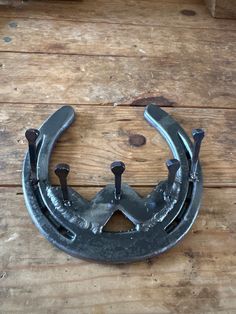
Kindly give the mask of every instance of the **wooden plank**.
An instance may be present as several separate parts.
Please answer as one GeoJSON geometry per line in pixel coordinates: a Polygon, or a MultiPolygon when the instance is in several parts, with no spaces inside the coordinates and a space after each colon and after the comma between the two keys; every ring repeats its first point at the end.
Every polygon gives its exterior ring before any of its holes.
{"type": "Polygon", "coordinates": [[[106,23],[81,23],[69,21],[42,20],[22,19],[17,18],[13,21],[8,18],[1,18],[0,22],[3,26],[0,30],[0,38],[4,38],[0,42],[0,51],[53,53],[93,55],[144,56],[148,57],[167,58],[174,60],[197,59],[198,61],[200,56],[204,57],[204,62],[208,63],[212,60],[235,60],[236,51],[234,43],[236,39],[235,31],[210,30],[205,30],[204,35],[201,29],[194,30],[186,28],[186,29],[162,27],[130,25],[112,24],[108,27],[106,23]]]}
{"type": "MultiPolygon", "coordinates": [[[[11,188],[0,188],[0,195],[1,256],[0,291],[0,307],[2,313],[78,313],[82,314],[93,313],[99,314],[106,313],[114,314],[121,313],[133,314],[170,313],[233,313],[236,307],[236,282],[235,278],[236,262],[236,248],[235,226],[236,222],[235,189],[230,188],[214,189],[205,189],[203,204],[198,218],[190,232],[177,247],[155,259],[130,265],[113,266],[109,265],[100,265],[72,258],[52,246],[41,236],[31,222],[24,205],[21,189],[11,188]]],[[[85,197],[92,197],[94,189],[84,188],[79,190],[85,197]]],[[[146,194],[146,189],[138,188],[139,192],[146,194]]]]}
{"type": "Polygon", "coordinates": [[[207,8],[202,0],[169,0],[161,1],[151,0],[147,1],[143,0],[136,1],[128,0],[118,0],[112,1],[106,0],[92,1],[94,0],[80,1],[14,1],[10,6],[0,6],[0,16],[12,18],[19,17],[35,19],[73,20],[77,21],[98,23],[102,22],[109,23],[150,25],[179,27],[204,28],[216,28],[235,29],[235,23],[228,21],[209,19],[209,14],[207,8]]]}
{"type": "Polygon", "coordinates": [[[1,102],[44,103],[98,104],[115,103],[131,103],[134,99],[144,96],[161,96],[166,98],[180,106],[221,107],[235,108],[235,61],[230,59],[224,60],[209,60],[205,62],[201,56],[188,59],[183,58],[176,60],[170,57],[158,58],[101,57],[68,55],[48,55],[20,53],[1,53],[0,77],[1,91],[1,102]]]}
{"type": "Polygon", "coordinates": [[[226,18],[235,19],[236,17],[236,4],[235,0],[206,0],[207,5],[212,15],[217,18],[226,18]]]}
{"type": "MultiPolygon", "coordinates": [[[[66,162],[71,165],[70,184],[75,185],[98,186],[107,184],[113,180],[113,176],[109,169],[111,161],[122,160],[128,165],[123,179],[132,185],[155,185],[157,181],[165,178],[167,174],[165,166],[165,159],[172,158],[167,145],[155,129],[148,125],[143,116],[144,108],[136,107],[81,106],[73,106],[77,114],[76,120],[72,127],[63,135],[54,151],[51,164],[52,169],[59,162],[66,162]]],[[[234,157],[236,153],[235,132],[236,110],[185,108],[165,108],[186,130],[190,135],[192,128],[201,127],[205,129],[206,133],[202,148],[201,157],[204,173],[205,185],[211,186],[228,185],[226,186],[236,185],[236,173],[232,170],[236,168],[236,161],[234,157]]],[[[0,162],[1,185],[20,184],[20,180],[23,156],[27,148],[24,133],[27,128],[40,126],[43,121],[60,106],[54,105],[47,105],[5,104],[0,107],[1,141],[0,162]]],[[[57,179],[53,177],[53,181],[55,184],[57,179]]]]}

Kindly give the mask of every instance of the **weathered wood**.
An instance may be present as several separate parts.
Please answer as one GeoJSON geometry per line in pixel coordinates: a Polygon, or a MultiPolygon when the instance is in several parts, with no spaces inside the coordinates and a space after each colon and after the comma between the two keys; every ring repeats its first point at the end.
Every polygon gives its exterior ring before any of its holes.
{"type": "MultiPolygon", "coordinates": [[[[11,6],[0,5],[0,122],[0,172],[1,178],[0,203],[0,313],[48,314],[61,313],[97,314],[222,313],[234,313],[236,308],[235,282],[236,260],[236,223],[235,192],[236,180],[235,105],[235,21],[211,18],[203,0],[138,0],[34,1],[0,0],[0,4],[11,2],[11,6]],[[36,127],[62,103],[85,104],[74,106],[78,115],[75,124],[61,139],[55,149],[52,159],[51,168],[58,162],[70,162],[72,170],[69,180],[83,196],[90,198],[104,185],[114,180],[108,166],[114,159],[123,159],[128,166],[124,179],[143,195],[147,194],[155,183],[166,176],[165,159],[170,157],[168,148],[156,131],[143,120],[143,106],[150,101],[142,97],[150,97],[160,105],[174,108],[166,108],[183,126],[190,133],[192,127],[203,127],[206,131],[206,138],[203,143],[201,158],[203,166],[205,187],[219,186],[220,188],[205,188],[202,208],[195,224],[184,240],[175,248],[158,258],[146,262],[121,266],[99,265],[72,258],[53,247],[42,237],[33,225],[26,211],[21,188],[12,186],[21,184],[20,180],[23,156],[26,150],[25,128],[36,127]],[[127,107],[134,101],[135,107],[127,107]]],[[[111,230],[123,228],[122,220],[117,220],[109,225],[111,230]]],[[[57,183],[53,175],[53,183],[57,183]]]]}
{"type": "Polygon", "coordinates": [[[123,103],[131,103],[134,99],[144,96],[162,96],[181,106],[192,106],[231,107],[235,108],[235,60],[218,60],[212,59],[205,62],[203,57],[194,57],[190,59],[185,59],[184,55],[179,61],[170,57],[156,58],[103,57],[68,55],[48,55],[20,53],[1,53],[0,79],[1,93],[1,102],[44,103],[84,103],[88,104],[123,103]]]}
{"type": "MultiPolygon", "coordinates": [[[[75,108],[77,115],[74,125],[63,135],[54,151],[51,164],[53,168],[57,162],[66,162],[71,165],[70,184],[75,185],[98,186],[107,184],[113,180],[113,176],[109,169],[110,163],[115,160],[123,160],[128,166],[123,178],[131,185],[153,185],[166,176],[165,160],[171,157],[168,147],[157,131],[146,122],[143,117],[144,108],[137,107],[85,106],[76,105],[75,108]]],[[[232,170],[236,168],[236,161],[234,157],[236,153],[235,132],[236,110],[185,108],[165,108],[191,135],[191,129],[195,127],[201,127],[205,129],[206,133],[202,148],[201,159],[204,171],[205,186],[228,185],[236,185],[236,173],[232,170]]],[[[24,138],[24,133],[27,128],[40,126],[45,119],[60,106],[54,105],[29,105],[21,104],[13,105],[6,104],[0,106],[1,142],[0,160],[1,164],[1,184],[20,184],[20,180],[23,156],[27,148],[26,140],[24,138]]],[[[53,176],[53,183],[57,182],[53,176]]]]}
{"type": "Polygon", "coordinates": [[[236,18],[236,4],[235,0],[205,0],[210,11],[213,16],[217,18],[229,18],[231,19],[236,18]]]}
{"type": "Polygon", "coordinates": [[[147,1],[143,0],[136,1],[128,0],[118,0],[112,1],[106,0],[92,1],[94,0],[80,1],[66,1],[66,3],[59,1],[11,1],[10,6],[0,6],[0,16],[9,18],[22,17],[34,19],[49,19],[64,20],[100,23],[101,22],[110,23],[150,25],[180,27],[202,28],[235,29],[235,23],[232,21],[209,19],[209,14],[207,8],[202,0],[165,0],[161,1],[151,0],[147,1]]]}
{"type": "Polygon", "coordinates": [[[112,24],[108,27],[106,23],[82,23],[68,21],[46,20],[18,19],[13,21],[8,18],[1,18],[0,21],[3,26],[0,30],[0,38],[4,38],[0,42],[0,51],[54,53],[92,55],[137,56],[154,57],[173,60],[186,60],[199,61],[199,57],[204,56],[204,61],[206,64],[212,60],[235,60],[236,51],[234,43],[236,42],[236,31],[230,31],[214,30],[209,29],[204,31],[204,37],[201,29],[194,30],[190,29],[173,28],[167,27],[147,26],[112,24]]]}
{"type": "MultiPolygon", "coordinates": [[[[0,313],[78,313],[82,314],[93,313],[101,314],[106,313],[114,314],[121,313],[134,314],[161,313],[233,313],[236,306],[235,277],[236,254],[235,249],[236,240],[235,233],[236,216],[235,199],[235,189],[205,189],[203,205],[194,227],[178,246],[158,258],[130,265],[112,266],[86,262],[69,257],[52,246],[41,236],[33,225],[26,211],[20,189],[10,188],[0,188],[0,195],[1,264],[0,283],[0,313]]],[[[84,196],[91,197],[95,189],[84,188],[79,190],[84,196]]],[[[146,190],[141,188],[139,192],[146,194],[146,190]]]]}

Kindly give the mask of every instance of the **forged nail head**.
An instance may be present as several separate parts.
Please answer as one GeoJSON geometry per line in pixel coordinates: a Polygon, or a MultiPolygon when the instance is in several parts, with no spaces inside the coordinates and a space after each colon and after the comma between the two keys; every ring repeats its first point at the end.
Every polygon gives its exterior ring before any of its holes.
{"type": "Polygon", "coordinates": [[[192,130],[192,134],[194,141],[201,141],[204,137],[205,133],[204,130],[199,128],[200,129],[194,129],[192,130]]]}
{"type": "Polygon", "coordinates": [[[172,171],[176,173],[178,170],[180,166],[180,164],[179,160],[175,159],[171,159],[166,161],[166,165],[169,171],[172,171]]]}
{"type": "Polygon", "coordinates": [[[121,161],[116,161],[112,163],[110,169],[111,167],[111,170],[115,176],[120,175],[122,175],[125,170],[125,164],[121,161]]]}
{"type": "Polygon", "coordinates": [[[60,178],[63,177],[63,178],[67,178],[68,175],[70,171],[70,166],[67,164],[62,163],[57,165],[56,164],[55,171],[54,169],[56,175],[60,178]]]}
{"type": "Polygon", "coordinates": [[[25,136],[29,143],[30,144],[34,144],[36,141],[40,133],[39,130],[35,129],[27,129],[25,133],[25,136]]]}

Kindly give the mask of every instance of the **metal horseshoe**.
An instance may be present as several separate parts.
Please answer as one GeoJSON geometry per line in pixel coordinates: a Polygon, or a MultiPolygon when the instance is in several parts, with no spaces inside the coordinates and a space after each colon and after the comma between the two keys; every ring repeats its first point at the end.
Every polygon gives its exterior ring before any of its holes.
{"type": "Polygon", "coordinates": [[[22,182],[26,206],[34,223],[42,234],[53,244],[70,255],[80,258],[109,263],[125,263],[137,261],[153,257],[169,249],[182,239],[192,225],[198,213],[202,192],[202,175],[199,160],[200,145],[205,133],[202,129],[193,129],[193,144],[183,129],[171,116],[154,104],[151,104],[145,108],[144,117],[166,140],[173,154],[173,158],[167,161],[168,176],[167,180],[160,182],[149,195],[143,198],[128,185],[122,183],[122,174],[125,170],[125,165],[120,161],[115,162],[110,166],[115,178],[115,184],[109,184],[96,195],[91,201],[87,201],[78,193],[67,185],[67,179],[70,169],[67,164],[60,164],[56,166],[55,172],[59,179],[60,186],[52,186],[49,177],[49,164],[52,151],[57,140],[61,135],[74,121],[75,113],[72,107],[64,106],[47,119],[39,129],[30,129],[26,131],[29,148],[24,161],[22,182]],[[123,232],[104,232],[104,227],[116,211],[120,211],[136,226],[131,230],[123,232]]]}

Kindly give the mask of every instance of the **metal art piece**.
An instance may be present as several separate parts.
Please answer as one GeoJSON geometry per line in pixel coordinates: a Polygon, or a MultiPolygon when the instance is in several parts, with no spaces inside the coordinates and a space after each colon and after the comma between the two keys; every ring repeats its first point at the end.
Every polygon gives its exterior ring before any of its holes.
{"type": "Polygon", "coordinates": [[[122,175],[125,170],[125,165],[120,161],[112,162],[111,169],[115,177],[115,184],[109,184],[103,189],[89,202],[67,185],[67,177],[71,168],[66,164],[60,164],[56,166],[55,171],[60,183],[59,187],[52,186],[49,179],[49,161],[55,143],[60,136],[71,124],[76,116],[71,106],[64,106],[57,111],[43,124],[39,130],[30,129],[25,132],[29,145],[29,150],[26,155],[23,167],[23,188],[26,205],[31,217],[41,233],[51,242],[59,248],[73,256],[101,262],[116,263],[123,263],[137,261],[155,256],[174,246],[187,233],[194,221],[199,209],[202,190],[202,177],[200,164],[198,160],[201,142],[204,136],[204,131],[200,129],[193,130],[193,145],[185,132],[174,119],[156,105],[151,104],[145,109],[144,118],[158,130],[167,142],[173,154],[173,158],[167,161],[168,176],[167,180],[160,182],[148,196],[143,198],[129,186],[121,182],[122,175]],[[134,229],[124,232],[104,232],[104,227],[116,211],[121,211],[134,225],[134,229]]]}

